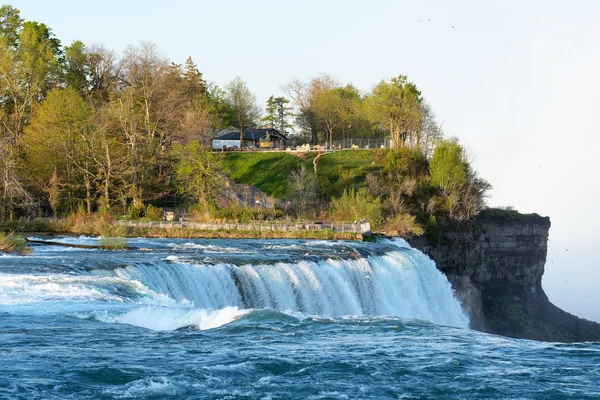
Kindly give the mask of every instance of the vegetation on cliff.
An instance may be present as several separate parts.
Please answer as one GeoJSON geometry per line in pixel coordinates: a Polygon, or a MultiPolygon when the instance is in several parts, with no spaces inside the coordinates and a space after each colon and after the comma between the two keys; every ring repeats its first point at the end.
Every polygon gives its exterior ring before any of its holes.
{"type": "Polygon", "coordinates": [[[473,217],[483,206],[488,184],[476,176],[457,140],[445,140],[432,108],[416,85],[403,75],[380,81],[368,94],[324,74],[304,82],[293,78],[284,88],[288,98],[272,96],[267,102],[263,119],[254,95],[239,76],[222,88],[206,81],[191,58],[179,65],[165,58],[151,42],[128,47],[121,56],[101,46],[87,46],[78,40],[65,47],[46,24],[24,20],[17,9],[7,5],[0,7],[0,165],[0,221],[44,216],[64,218],[53,229],[77,232],[102,231],[116,218],[162,219],[164,207],[189,209],[191,218],[222,221],[283,218],[351,220],[368,219],[375,229],[386,229],[406,235],[419,234],[430,215],[443,216],[460,221],[473,217]],[[232,126],[239,130],[264,124],[284,130],[293,124],[296,131],[293,141],[333,146],[335,141],[347,145],[352,138],[388,140],[392,148],[339,151],[320,155],[315,152],[293,155],[273,153],[248,153],[214,154],[208,145],[216,130],[232,126]],[[276,209],[255,209],[222,195],[227,185],[227,176],[237,182],[251,184],[273,197],[276,209]]]}

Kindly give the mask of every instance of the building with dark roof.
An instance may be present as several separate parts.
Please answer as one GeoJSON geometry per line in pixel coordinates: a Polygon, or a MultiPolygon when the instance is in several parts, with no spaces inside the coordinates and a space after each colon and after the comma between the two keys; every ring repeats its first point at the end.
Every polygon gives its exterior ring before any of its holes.
{"type": "MultiPolygon", "coordinates": [[[[243,130],[243,148],[284,148],[288,138],[278,130],[273,128],[251,128],[243,130]]],[[[221,135],[217,135],[212,141],[212,146],[213,150],[232,149],[236,149],[240,147],[240,137],[239,130],[235,132],[228,132],[221,135]]]]}

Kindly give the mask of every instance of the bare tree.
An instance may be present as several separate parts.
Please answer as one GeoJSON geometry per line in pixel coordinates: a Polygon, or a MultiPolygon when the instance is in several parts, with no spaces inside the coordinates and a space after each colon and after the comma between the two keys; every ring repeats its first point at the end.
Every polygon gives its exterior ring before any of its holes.
{"type": "Polygon", "coordinates": [[[325,74],[312,78],[307,84],[295,78],[281,88],[292,100],[296,106],[298,111],[296,115],[296,123],[302,131],[309,132],[311,138],[311,142],[315,144],[319,142],[319,132],[323,130],[324,126],[323,113],[327,110],[323,107],[326,103],[324,94],[339,85],[333,78],[325,74]]]}
{"type": "Polygon", "coordinates": [[[0,204],[0,220],[13,219],[15,209],[31,210],[36,206],[32,196],[25,188],[24,182],[19,178],[16,159],[15,148],[4,141],[0,139],[0,189],[1,193],[0,204]]]}
{"type": "Polygon", "coordinates": [[[291,171],[289,180],[292,189],[292,193],[290,197],[295,208],[299,216],[305,215],[309,210],[314,209],[318,202],[318,184],[315,175],[305,168],[305,166],[300,166],[302,167],[291,171]]]}
{"type": "Polygon", "coordinates": [[[426,158],[430,158],[438,142],[443,139],[443,134],[442,125],[436,121],[435,114],[432,107],[427,101],[423,100],[420,105],[421,107],[421,127],[418,142],[420,148],[426,158]]]}
{"type": "Polygon", "coordinates": [[[95,44],[86,49],[88,72],[88,89],[89,97],[93,103],[104,102],[108,102],[112,93],[116,90],[119,84],[123,82],[123,77],[121,73],[121,66],[117,61],[117,57],[115,52],[106,48],[102,45],[95,44]]]}
{"type": "Polygon", "coordinates": [[[256,97],[252,94],[244,81],[237,75],[226,87],[228,100],[232,107],[234,112],[235,118],[240,134],[240,149],[243,148],[243,132],[244,128],[254,125],[255,121],[260,117],[260,109],[256,103],[256,97]]]}

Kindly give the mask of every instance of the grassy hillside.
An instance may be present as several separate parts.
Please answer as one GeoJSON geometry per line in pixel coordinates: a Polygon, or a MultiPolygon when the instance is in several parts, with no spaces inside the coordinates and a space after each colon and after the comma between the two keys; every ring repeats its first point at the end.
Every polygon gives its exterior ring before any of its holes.
{"type": "MultiPolygon", "coordinates": [[[[321,189],[327,198],[334,197],[340,197],[345,188],[349,190],[353,188],[358,189],[365,187],[365,177],[368,172],[382,167],[381,159],[383,153],[379,150],[346,150],[322,155],[319,161],[318,168],[318,177],[321,189]]],[[[316,153],[311,153],[309,157],[311,165],[316,153]]]]}
{"type": "Polygon", "coordinates": [[[262,191],[271,196],[278,198],[285,197],[289,192],[288,177],[291,170],[299,168],[305,161],[297,156],[284,153],[266,152],[241,153],[226,153],[222,154],[224,167],[226,174],[237,183],[249,184],[253,185],[262,191]]]}
{"type": "MultiPolygon", "coordinates": [[[[253,185],[269,195],[279,198],[284,197],[289,194],[289,174],[291,170],[299,168],[304,164],[311,172],[313,168],[313,159],[317,156],[315,152],[307,153],[304,159],[297,156],[285,153],[264,152],[244,153],[226,153],[222,155],[225,171],[235,182],[253,185]]],[[[370,170],[381,168],[382,164],[383,154],[380,150],[347,150],[328,154],[322,155],[319,162],[318,177],[321,189],[327,198],[334,196],[338,197],[342,194],[344,189],[361,188],[365,186],[364,178],[370,170]]]]}

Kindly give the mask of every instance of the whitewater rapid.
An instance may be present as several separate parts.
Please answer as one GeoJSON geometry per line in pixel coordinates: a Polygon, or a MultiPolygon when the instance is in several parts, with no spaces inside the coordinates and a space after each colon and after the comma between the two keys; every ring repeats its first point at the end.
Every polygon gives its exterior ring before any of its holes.
{"type": "MultiPolygon", "coordinates": [[[[254,310],[265,309],[294,316],[331,317],[397,317],[424,320],[443,325],[466,328],[469,322],[445,277],[428,257],[399,239],[386,243],[385,251],[361,256],[358,251],[349,252],[347,244],[304,241],[300,243],[244,242],[243,246],[237,246],[233,240],[225,244],[203,241],[169,242],[157,251],[146,254],[110,253],[111,258],[96,260],[91,267],[85,257],[65,266],[60,257],[61,248],[37,247],[29,260],[45,267],[28,266],[26,273],[0,273],[0,311],[10,308],[13,313],[21,307],[57,313],[68,313],[75,317],[111,323],[127,324],[160,331],[184,328],[211,329],[231,322],[254,310]],[[266,259],[262,254],[275,252],[290,255],[282,260],[266,259]]],[[[93,242],[93,237],[69,238],[70,242],[93,242]]],[[[79,251],[84,256],[91,252],[79,251]]]]}
{"type": "MultiPolygon", "coordinates": [[[[372,243],[302,240],[236,240],[144,239],[130,239],[131,251],[106,251],[34,245],[31,256],[0,256],[0,399],[23,400],[102,399],[240,399],[438,399],[598,399],[600,343],[555,344],[505,338],[465,329],[468,323],[446,279],[429,259],[400,240],[372,243]]],[[[52,237],[54,241],[95,244],[97,237],[52,237]]]]}

